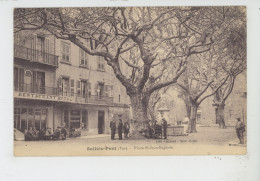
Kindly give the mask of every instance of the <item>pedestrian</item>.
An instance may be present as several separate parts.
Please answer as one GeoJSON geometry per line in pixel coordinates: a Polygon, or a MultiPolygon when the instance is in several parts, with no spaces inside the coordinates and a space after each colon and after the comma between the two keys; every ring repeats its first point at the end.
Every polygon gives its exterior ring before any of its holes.
{"type": "Polygon", "coordinates": [[[121,119],[119,119],[118,130],[119,141],[120,140],[122,140],[123,124],[121,119]]]}
{"type": "Polygon", "coordinates": [[[164,139],[167,139],[167,122],[164,117],[162,120],[162,126],[164,135],[164,139]]]}
{"type": "Polygon", "coordinates": [[[128,122],[125,122],[124,125],[124,137],[127,138],[129,137],[129,134],[130,126],[128,122]]]}
{"type": "Polygon", "coordinates": [[[113,119],[110,123],[111,135],[111,140],[115,140],[116,126],[116,124],[114,120],[113,119]]]}
{"type": "Polygon", "coordinates": [[[240,144],[244,144],[244,137],[243,133],[245,132],[245,126],[243,122],[242,122],[240,118],[237,118],[236,129],[235,127],[237,135],[240,142],[240,144]]]}
{"type": "Polygon", "coordinates": [[[152,130],[153,128],[152,129],[153,125],[153,124],[151,120],[148,120],[148,129],[149,135],[149,139],[151,139],[153,134],[152,130]]]}

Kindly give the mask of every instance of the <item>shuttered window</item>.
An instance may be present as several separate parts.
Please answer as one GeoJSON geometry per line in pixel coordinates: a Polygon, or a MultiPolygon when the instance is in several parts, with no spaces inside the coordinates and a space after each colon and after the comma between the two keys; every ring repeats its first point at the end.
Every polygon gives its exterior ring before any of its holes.
{"type": "Polygon", "coordinates": [[[88,56],[86,52],[84,50],[80,49],[80,66],[88,67],[88,56]]]}
{"type": "Polygon", "coordinates": [[[104,58],[99,56],[98,59],[97,63],[98,61],[98,65],[97,70],[101,71],[105,71],[105,62],[104,58]]]}
{"type": "Polygon", "coordinates": [[[91,84],[92,83],[88,82],[88,95],[89,95],[93,94],[91,92],[91,84]]]}
{"type": "Polygon", "coordinates": [[[80,96],[81,92],[81,87],[80,83],[82,82],[78,81],[77,82],[77,96],[80,96]]]}
{"type": "Polygon", "coordinates": [[[71,92],[71,96],[74,96],[74,79],[72,79],[71,78],[70,83],[71,91],[70,89],[71,92]]]}
{"type": "Polygon", "coordinates": [[[70,61],[70,44],[63,42],[61,42],[61,61],[69,63],[70,61]]]}

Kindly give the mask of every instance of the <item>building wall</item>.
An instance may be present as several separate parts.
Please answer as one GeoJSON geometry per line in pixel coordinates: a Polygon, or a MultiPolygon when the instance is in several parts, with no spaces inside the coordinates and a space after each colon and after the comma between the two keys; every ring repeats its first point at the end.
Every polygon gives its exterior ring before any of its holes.
{"type": "MultiPolygon", "coordinates": [[[[55,68],[51,68],[47,66],[41,65],[35,63],[31,63],[26,61],[23,61],[15,59],[14,63],[14,67],[21,68],[23,68],[26,72],[26,70],[30,70],[31,72],[35,71],[44,72],[45,74],[45,86],[48,87],[56,87],[55,82],[55,76],[56,78],[55,72],[55,68]]],[[[32,76],[26,76],[25,74],[24,79],[24,84],[31,84],[32,76]]]]}
{"type": "MultiPolygon", "coordinates": [[[[15,36],[15,44],[24,47],[31,49],[39,49],[37,36],[41,36],[45,38],[48,45],[45,52],[59,56],[58,67],[36,63],[37,60],[33,62],[26,60],[15,58],[14,63],[14,67],[24,68],[25,70],[45,72],[45,87],[52,87],[59,91],[59,85],[58,85],[60,77],[70,78],[74,80],[74,93],[77,94],[77,81],[85,80],[91,84],[91,95],[97,95],[97,83],[100,82],[109,87],[108,91],[106,95],[113,98],[112,102],[93,102],[95,103],[87,102],[80,103],[73,99],[69,100],[57,99],[62,95],[56,93],[55,100],[41,98],[37,101],[33,101],[30,94],[24,97],[15,97],[15,107],[19,107],[17,101],[25,107],[33,107],[32,101],[34,102],[36,107],[39,106],[42,108],[47,109],[47,117],[46,126],[54,130],[59,126],[64,126],[65,112],[67,109],[70,113],[71,110],[88,111],[87,117],[88,123],[86,130],[88,134],[98,134],[98,111],[104,111],[104,133],[110,133],[110,129],[109,124],[111,120],[121,118],[124,120],[129,120],[130,115],[128,106],[129,102],[129,98],[126,93],[126,90],[116,78],[112,69],[104,62],[104,70],[100,71],[98,68],[98,61],[101,57],[87,55],[88,65],[87,67],[80,66],[80,49],[72,43],[54,38],[54,36],[45,34],[47,32],[39,31],[32,33],[28,32],[21,32],[19,36],[15,36]],[[70,47],[70,62],[61,62],[62,50],[62,43],[66,42],[70,47]],[[121,108],[123,104],[125,108],[121,108]]],[[[24,76],[24,84],[31,84],[31,77],[24,76]]],[[[82,114],[80,117],[80,122],[82,122],[82,114]]],[[[73,95],[64,95],[68,97],[73,95]]],[[[71,115],[69,114],[69,120],[71,115]]]]}

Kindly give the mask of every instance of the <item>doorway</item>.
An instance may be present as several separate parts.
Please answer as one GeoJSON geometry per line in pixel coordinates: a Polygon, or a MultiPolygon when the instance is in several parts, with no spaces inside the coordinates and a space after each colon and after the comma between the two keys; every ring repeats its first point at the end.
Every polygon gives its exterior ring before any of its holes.
{"type": "Polygon", "coordinates": [[[98,111],[98,134],[104,134],[105,123],[104,118],[104,111],[98,111]]]}

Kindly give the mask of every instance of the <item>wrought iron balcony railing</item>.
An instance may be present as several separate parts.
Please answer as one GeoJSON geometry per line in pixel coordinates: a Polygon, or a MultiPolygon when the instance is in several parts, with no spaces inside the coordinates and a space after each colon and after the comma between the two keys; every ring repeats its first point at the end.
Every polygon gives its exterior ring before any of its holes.
{"type": "Polygon", "coordinates": [[[17,45],[14,45],[14,56],[22,59],[40,63],[57,67],[58,65],[58,56],[48,53],[43,52],[38,50],[25,47],[17,45]]]}
{"type": "Polygon", "coordinates": [[[14,83],[14,91],[30,93],[44,94],[46,95],[59,96],[73,98],[73,99],[75,103],[88,104],[96,104],[113,103],[113,97],[106,96],[100,95],[87,95],[79,94],[72,92],[64,90],[65,91],[59,91],[59,89],[55,87],[50,87],[35,85],[28,84],[24,84],[14,83]]]}
{"type": "Polygon", "coordinates": [[[35,85],[28,84],[24,84],[14,83],[14,91],[25,92],[30,93],[34,93],[50,95],[58,95],[58,89],[54,87],[50,87],[35,85]]]}

